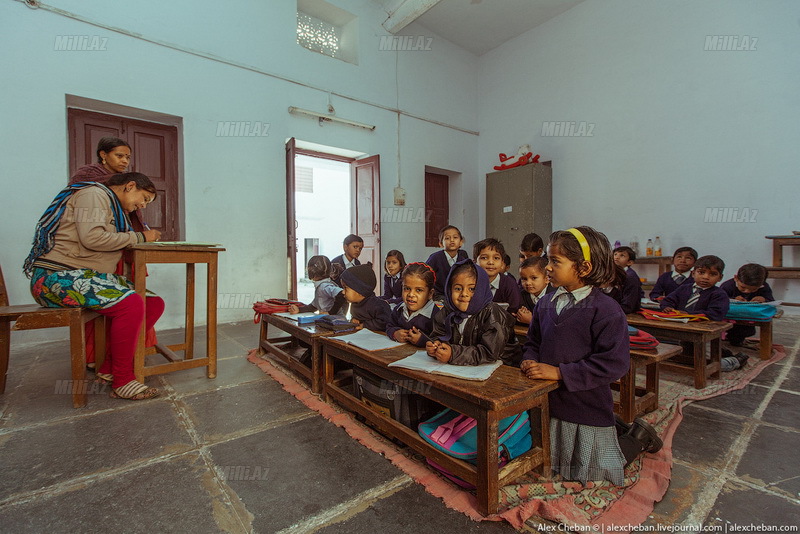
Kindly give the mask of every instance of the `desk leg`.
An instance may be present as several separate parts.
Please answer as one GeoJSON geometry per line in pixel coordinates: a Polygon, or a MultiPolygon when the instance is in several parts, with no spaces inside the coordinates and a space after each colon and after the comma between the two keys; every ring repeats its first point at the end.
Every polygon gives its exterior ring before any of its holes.
{"type": "Polygon", "coordinates": [[[186,263],[186,281],[185,318],[185,338],[184,359],[193,359],[194,337],[194,321],[195,299],[195,264],[186,263]]]}
{"type": "Polygon", "coordinates": [[[634,363],[631,362],[628,372],[619,380],[620,386],[619,392],[621,417],[626,423],[631,423],[636,415],[635,402],[635,391],[636,369],[634,363]]]}
{"type": "Polygon", "coordinates": [[[311,363],[311,391],[316,394],[320,393],[322,389],[322,373],[320,357],[320,344],[318,340],[312,338],[311,343],[312,356],[311,363]]]}
{"type": "MultiPolygon", "coordinates": [[[[70,343],[72,378],[72,390],[73,408],[80,408],[86,406],[87,402],[87,393],[88,385],[86,381],[86,357],[85,352],[86,342],[84,322],[79,314],[73,314],[71,319],[69,328],[70,332],[70,343]]],[[[100,350],[97,346],[95,350],[100,350]]]]}
{"type": "Polygon", "coordinates": [[[323,349],[323,358],[322,362],[323,366],[323,385],[324,401],[330,404],[332,400],[328,393],[327,386],[333,382],[334,378],[334,362],[332,357],[328,354],[327,350],[323,349]]]}
{"type": "Polygon", "coordinates": [[[478,422],[477,493],[479,511],[487,515],[496,513],[498,508],[498,495],[499,487],[498,478],[499,474],[498,457],[498,418],[495,411],[484,411],[479,415],[478,422]]]}
{"type": "Polygon", "coordinates": [[[767,360],[771,358],[772,354],[772,321],[767,322],[759,325],[760,349],[760,360],[767,360]]]}
{"type": "Polygon", "coordinates": [[[711,365],[712,369],[711,378],[716,379],[720,379],[721,365],[721,337],[716,337],[710,341],[711,365]]]}
{"type": "Polygon", "coordinates": [[[258,346],[258,355],[262,356],[267,353],[262,346],[262,342],[268,340],[268,330],[269,326],[267,322],[262,318],[260,320],[260,330],[258,346]]]}
{"type": "Polygon", "coordinates": [[[539,407],[541,414],[541,426],[542,442],[541,446],[543,453],[542,476],[549,479],[552,475],[551,468],[551,443],[550,432],[549,399],[547,393],[539,399],[539,407]]]}
{"type": "Polygon", "coordinates": [[[213,254],[211,260],[207,265],[207,353],[208,361],[207,374],[208,378],[215,378],[217,374],[217,255],[213,254]]]}
{"type": "Polygon", "coordinates": [[[705,343],[701,341],[693,341],[692,344],[693,350],[694,372],[694,377],[695,389],[701,389],[706,387],[706,363],[704,347],[705,343]]]}
{"type": "Polygon", "coordinates": [[[653,411],[659,408],[659,404],[658,400],[659,394],[659,369],[660,365],[658,361],[645,366],[646,376],[646,386],[645,391],[653,394],[654,401],[652,407],[645,411],[653,411]]]}
{"type": "MultiPolygon", "coordinates": [[[[146,262],[142,251],[134,251],[134,286],[135,290],[143,300],[146,311],[146,262]]],[[[140,332],[139,339],[134,359],[134,374],[137,381],[144,383],[145,344],[146,321],[143,320],[140,332]]]]}
{"type": "Polygon", "coordinates": [[[9,320],[4,318],[0,320],[0,394],[4,393],[6,385],[7,372],[10,354],[10,337],[11,325],[9,320]]]}

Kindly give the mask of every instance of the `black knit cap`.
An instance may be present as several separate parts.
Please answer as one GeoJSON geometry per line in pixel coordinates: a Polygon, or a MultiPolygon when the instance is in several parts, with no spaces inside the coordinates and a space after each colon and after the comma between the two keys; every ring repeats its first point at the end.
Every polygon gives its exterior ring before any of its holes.
{"type": "Polygon", "coordinates": [[[341,276],[341,280],[343,284],[365,297],[371,296],[374,292],[377,283],[375,275],[371,264],[366,264],[350,267],[343,272],[341,276]]]}

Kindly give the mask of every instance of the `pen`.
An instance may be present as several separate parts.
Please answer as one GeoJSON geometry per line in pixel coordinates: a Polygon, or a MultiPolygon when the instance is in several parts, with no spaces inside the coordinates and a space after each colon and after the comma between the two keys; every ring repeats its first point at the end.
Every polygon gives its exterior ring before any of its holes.
{"type": "Polygon", "coordinates": [[[149,231],[151,230],[149,226],[143,221],[142,220],[142,224],[145,230],[149,231]]]}

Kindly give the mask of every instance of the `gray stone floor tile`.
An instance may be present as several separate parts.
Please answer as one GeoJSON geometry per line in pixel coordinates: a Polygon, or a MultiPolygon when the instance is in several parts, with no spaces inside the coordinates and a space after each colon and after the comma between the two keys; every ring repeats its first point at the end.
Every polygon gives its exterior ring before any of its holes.
{"type": "Polygon", "coordinates": [[[193,422],[202,439],[213,441],[223,439],[232,433],[255,428],[268,423],[310,412],[308,408],[284,390],[274,381],[267,379],[255,382],[193,395],[182,399],[193,422]]]}
{"type": "Polygon", "coordinates": [[[781,389],[800,393],[800,368],[796,367],[791,367],[788,372],[788,374],[784,380],[779,386],[781,389]]]}
{"type": "Polygon", "coordinates": [[[704,486],[708,479],[707,474],[679,463],[673,463],[669,488],[661,501],[655,503],[653,511],[650,516],[643,524],[648,525],[674,525],[686,520],[695,502],[695,493],[704,486]]]}
{"type": "MultiPolygon", "coordinates": [[[[733,532],[733,526],[767,525],[780,527],[800,524],[800,504],[766,492],[751,488],[743,484],[729,481],[723,487],[705,523],[707,525],[723,525],[727,523],[729,532],[733,532]]],[[[756,533],[758,530],[749,530],[756,533]]]]}
{"type": "Polygon", "coordinates": [[[776,391],[762,417],[763,421],[779,425],[800,429],[800,394],[781,391],[776,391]]]}
{"type": "Polygon", "coordinates": [[[191,448],[193,443],[167,400],[146,400],[124,408],[21,430],[13,431],[0,435],[0,457],[4,458],[0,466],[0,498],[19,492],[35,490],[79,476],[95,473],[191,448]]]}
{"type": "Polygon", "coordinates": [[[783,366],[774,364],[770,364],[759,373],[751,382],[753,384],[768,386],[768,387],[774,385],[778,377],[783,370],[783,366]]]}
{"type": "MultiPolygon", "coordinates": [[[[350,534],[373,534],[379,532],[383,534],[406,534],[411,531],[410,526],[412,520],[409,513],[418,518],[424,518],[424,531],[439,534],[461,534],[465,532],[512,533],[516,530],[506,522],[485,521],[475,522],[463,514],[444,507],[440,499],[429,494],[419,485],[413,483],[392,494],[377,500],[365,510],[343,521],[329,525],[317,532],[321,534],[332,534],[346,532],[350,534]]],[[[416,525],[415,530],[422,531],[422,525],[416,525]]]]}
{"type": "Polygon", "coordinates": [[[247,322],[233,323],[227,323],[220,331],[225,335],[236,340],[248,342],[251,347],[256,346],[259,337],[260,325],[255,324],[251,321],[245,321],[247,322]]]}
{"type": "Polygon", "coordinates": [[[702,409],[694,405],[690,405],[683,410],[684,417],[673,438],[673,455],[678,458],[701,467],[722,467],[728,455],[729,448],[741,433],[745,422],[717,412],[702,409]]]}
{"type": "Polygon", "coordinates": [[[744,417],[752,416],[762,402],[769,390],[767,387],[755,385],[751,383],[739,390],[729,392],[706,400],[696,401],[697,405],[702,407],[713,408],[744,417]]]}
{"type": "Polygon", "coordinates": [[[198,455],[191,455],[128,471],[121,475],[94,481],[84,488],[49,496],[43,496],[26,503],[7,506],[0,510],[0,523],[6,533],[39,532],[77,533],[96,532],[154,533],[163,532],[189,532],[196,533],[243,532],[242,524],[232,518],[231,510],[220,493],[209,493],[205,488],[211,485],[207,467],[198,455]]]}
{"type": "Polygon", "coordinates": [[[257,366],[249,362],[244,355],[240,354],[237,358],[220,359],[217,363],[217,377],[209,380],[205,367],[184,370],[160,375],[161,380],[169,384],[178,394],[190,394],[214,390],[234,385],[257,380],[263,380],[265,375],[257,366]]]}
{"type": "Polygon", "coordinates": [[[279,431],[265,431],[209,447],[215,464],[224,470],[251,468],[251,473],[260,472],[261,476],[227,481],[254,517],[253,527],[256,532],[276,532],[308,517],[318,514],[331,507],[349,500],[403,474],[381,455],[371,451],[355,441],[341,429],[319,417],[281,426],[279,431]]]}
{"type": "Polygon", "coordinates": [[[738,465],[736,472],[738,477],[751,483],[784,492],[787,496],[797,499],[800,494],[800,451],[800,433],[771,427],[766,425],[759,425],[752,437],[746,451],[738,465]]]}

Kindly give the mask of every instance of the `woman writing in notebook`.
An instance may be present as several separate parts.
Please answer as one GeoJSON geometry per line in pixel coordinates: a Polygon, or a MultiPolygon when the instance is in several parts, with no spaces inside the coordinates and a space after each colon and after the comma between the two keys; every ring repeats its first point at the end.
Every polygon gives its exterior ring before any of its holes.
{"type": "Polygon", "coordinates": [[[106,183],[82,182],[68,186],[57,195],[37,224],[32,249],[24,265],[24,271],[31,280],[31,295],[41,305],[47,307],[79,307],[91,309],[111,319],[108,341],[108,354],[97,374],[98,379],[111,384],[111,397],[135,400],[149,399],[158,395],[159,391],[135,380],[133,371],[134,357],[142,322],[150,329],[163,312],[165,304],[160,297],[147,295],[146,302],[133,290],[133,284],[128,278],[114,273],[125,247],[139,243],[159,240],[160,232],[156,230],[134,231],[127,215],[146,206],[156,198],[156,189],[148,177],[139,173],[120,173],[112,176],[106,183]]]}

